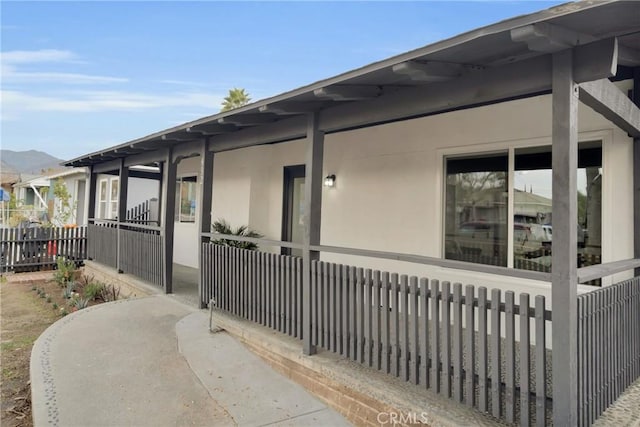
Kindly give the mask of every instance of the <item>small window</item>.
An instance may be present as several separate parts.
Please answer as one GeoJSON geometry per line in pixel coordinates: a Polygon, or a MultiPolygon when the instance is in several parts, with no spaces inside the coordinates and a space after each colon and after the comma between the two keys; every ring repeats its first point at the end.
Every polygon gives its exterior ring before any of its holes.
{"type": "Polygon", "coordinates": [[[187,177],[182,177],[177,180],[176,193],[176,207],[175,220],[178,222],[195,222],[196,216],[196,210],[197,176],[185,176],[187,177]]]}
{"type": "Polygon", "coordinates": [[[107,217],[107,204],[108,184],[108,180],[103,178],[100,182],[99,201],[99,208],[98,217],[103,219],[107,217]]]}

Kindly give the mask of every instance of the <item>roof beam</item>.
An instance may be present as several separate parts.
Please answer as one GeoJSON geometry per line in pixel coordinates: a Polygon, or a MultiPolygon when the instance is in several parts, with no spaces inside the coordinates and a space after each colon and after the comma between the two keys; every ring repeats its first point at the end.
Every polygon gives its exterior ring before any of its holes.
{"type": "Polygon", "coordinates": [[[396,74],[409,77],[412,81],[431,82],[441,82],[451,80],[461,75],[463,70],[463,66],[459,64],[436,62],[430,61],[425,63],[421,63],[413,61],[407,61],[394,65],[391,70],[396,74]]]}
{"type": "Polygon", "coordinates": [[[112,160],[96,164],[93,166],[92,171],[95,173],[102,173],[111,172],[115,170],[119,170],[119,168],[121,164],[122,163],[120,159],[114,159],[116,160],[112,160]]]}
{"type": "Polygon", "coordinates": [[[245,114],[229,116],[221,118],[217,120],[218,123],[223,125],[227,124],[231,124],[242,127],[243,126],[252,126],[264,124],[273,122],[276,120],[276,116],[268,114],[261,114],[245,114]]]}
{"type": "Polygon", "coordinates": [[[344,85],[336,86],[338,85],[316,89],[314,91],[314,95],[318,98],[323,99],[327,99],[335,101],[354,101],[375,98],[381,95],[382,91],[378,86],[354,86],[344,85]]]}
{"type": "MultiPolygon", "coordinates": [[[[564,28],[560,26],[544,22],[540,22],[515,29],[510,30],[511,39],[516,42],[525,42],[531,51],[547,53],[551,53],[570,48],[591,43],[598,41],[596,37],[564,28]]],[[[623,46],[618,46],[618,60],[621,65],[633,67],[640,65],[640,51],[623,46]]]]}
{"type": "Polygon", "coordinates": [[[164,141],[191,141],[200,137],[199,135],[196,135],[188,133],[183,131],[178,131],[180,132],[175,132],[167,134],[161,136],[161,140],[164,141]]]}
{"type": "Polygon", "coordinates": [[[309,113],[320,110],[327,103],[323,102],[283,102],[285,103],[271,104],[260,106],[258,110],[262,113],[272,113],[278,115],[292,115],[309,113]]]}
{"type": "Polygon", "coordinates": [[[138,154],[126,157],[124,163],[125,166],[129,167],[139,165],[143,165],[148,164],[153,162],[157,162],[165,160],[168,154],[168,148],[162,148],[152,151],[147,151],[143,153],[138,154]]]}
{"type": "Polygon", "coordinates": [[[237,130],[237,126],[230,124],[204,124],[186,128],[186,132],[191,133],[199,133],[205,136],[215,135],[227,133],[232,132],[237,130]]]}
{"type": "Polygon", "coordinates": [[[640,137],[640,109],[614,84],[607,79],[601,79],[601,80],[583,83],[579,85],[579,97],[581,102],[590,107],[612,122],[632,136],[637,138],[640,137]]]}

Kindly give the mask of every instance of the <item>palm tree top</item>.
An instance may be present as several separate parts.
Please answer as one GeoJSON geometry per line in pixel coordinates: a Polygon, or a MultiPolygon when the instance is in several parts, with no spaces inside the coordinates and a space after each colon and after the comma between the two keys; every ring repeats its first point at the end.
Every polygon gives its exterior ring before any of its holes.
{"type": "Polygon", "coordinates": [[[244,88],[233,88],[229,90],[228,95],[224,98],[221,111],[223,112],[238,108],[247,104],[251,101],[250,95],[246,92],[244,88]]]}

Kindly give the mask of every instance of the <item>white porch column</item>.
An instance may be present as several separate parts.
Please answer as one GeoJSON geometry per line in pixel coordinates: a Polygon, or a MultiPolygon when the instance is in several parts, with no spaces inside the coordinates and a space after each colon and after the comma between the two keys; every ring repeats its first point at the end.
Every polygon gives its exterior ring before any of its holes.
{"type": "Polygon", "coordinates": [[[200,176],[198,189],[200,202],[198,220],[199,224],[197,228],[198,236],[198,291],[200,308],[206,308],[209,301],[203,301],[204,280],[202,260],[202,245],[210,241],[209,237],[202,236],[202,233],[211,233],[212,192],[213,180],[214,153],[209,150],[209,140],[207,137],[202,143],[200,151],[200,176]]]}
{"type": "Polygon", "coordinates": [[[553,240],[552,245],[552,310],[553,316],[552,339],[553,421],[556,426],[575,426],[577,422],[577,237],[577,119],[579,95],[578,86],[573,79],[573,51],[569,49],[553,54],[552,79],[552,201],[553,240]]]}
{"type": "Polygon", "coordinates": [[[303,245],[303,281],[302,292],[303,298],[302,302],[303,316],[302,322],[303,332],[303,354],[308,355],[315,354],[316,349],[311,340],[311,308],[312,304],[311,291],[311,261],[319,259],[319,252],[310,250],[310,245],[320,245],[321,211],[322,187],[323,180],[322,176],[324,133],[318,130],[319,114],[315,112],[308,115],[307,131],[307,142],[305,174],[304,228],[303,245]]]}
{"type": "Polygon", "coordinates": [[[172,149],[169,149],[163,163],[161,207],[161,235],[163,236],[162,247],[163,264],[162,267],[163,285],[166,293],[172,293],[173,255],[174,233],[175,202],[176,190],[177,162],[172,161],[172,149]]]}

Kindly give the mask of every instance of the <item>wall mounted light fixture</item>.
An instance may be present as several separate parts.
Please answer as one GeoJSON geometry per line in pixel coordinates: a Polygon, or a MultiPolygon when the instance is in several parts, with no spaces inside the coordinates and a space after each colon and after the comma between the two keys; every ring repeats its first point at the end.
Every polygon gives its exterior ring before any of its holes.
{"type": "Polygon", "coordinates": [[[329,175],[327,175],[324,179],[324,186],[329,187],[333,187],[335,186],[335,182],[336,176],[333,174],[329,175]]]}

